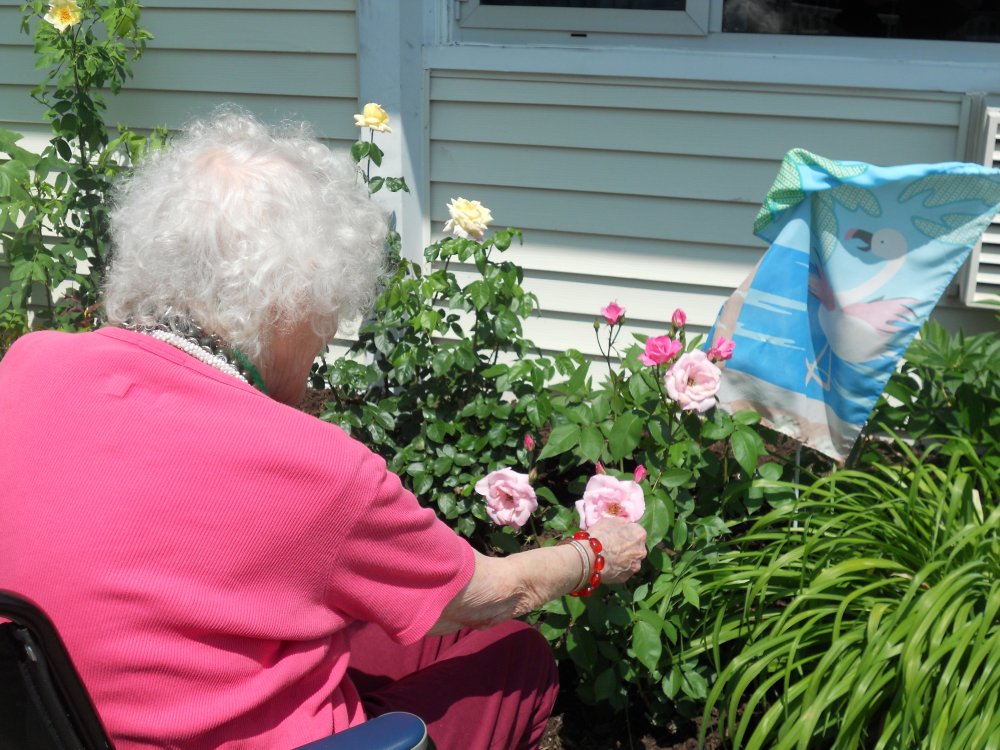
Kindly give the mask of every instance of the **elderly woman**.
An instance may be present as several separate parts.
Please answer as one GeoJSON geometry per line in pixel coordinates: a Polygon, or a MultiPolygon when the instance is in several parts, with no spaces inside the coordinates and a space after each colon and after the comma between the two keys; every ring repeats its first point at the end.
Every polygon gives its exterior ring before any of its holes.
{"type": "MultiPolygon", "coordinates": [[[[0,584],[35,599],[56,622],[117,748],[277,748],[301,745],[395,708],[420,714],[439,748],[525,748],[537,746],[555,698],[555,666],[542,637],[515,618],[580,586],[596,563],[589,544],[560,545],[500,558],[484,557],[417,503],[379,457],[335,427],[291,408],[303,394],[311,364],[344,321],[363,312],[383,271],[384,219],[359,186],[350,160],[330,152],[299,127],[272,132],[245,114],[232,111],[193,126],[168,149],[148,159],[120,189],[112,217],[114,249],[104,292],[109,327],[90,333],[37,332],[21,338],[0,364],[0,584]]],[[[589,529],[604,546],[604,581],[624,581],[645,556],[643,529],[634,524],[610,518],[589,529]]]]}

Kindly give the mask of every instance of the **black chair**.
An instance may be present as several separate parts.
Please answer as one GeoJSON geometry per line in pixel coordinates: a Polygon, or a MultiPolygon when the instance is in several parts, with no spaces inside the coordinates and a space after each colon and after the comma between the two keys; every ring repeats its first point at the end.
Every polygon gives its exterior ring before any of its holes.
{"type": "MultiPolygon", "coordinates": [[[[0,624],[0,750],[114,750],[90,698],[54,625],[38,605],[26,598],[10,591],[0,590],[0,618],[11,621],[0,624]]],[[[432,747],[421,719],[409,713],[395,712],[382,715],[350,729],[306,745],[298,750],[425,750],[432,747]]]]}

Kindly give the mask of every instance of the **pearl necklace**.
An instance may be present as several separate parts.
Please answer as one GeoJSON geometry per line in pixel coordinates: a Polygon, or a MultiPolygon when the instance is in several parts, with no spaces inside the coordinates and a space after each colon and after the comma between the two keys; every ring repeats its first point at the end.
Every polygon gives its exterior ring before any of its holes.
{"type": "Polygon", "coordinates": [[[199,344],[193,340],[171,331],[159,329],[134,329],[139,332],[175,347],[204,363],[222,372],[249,384],[248,379],[220,353],[213,352],[210,348],[199,344]]]}

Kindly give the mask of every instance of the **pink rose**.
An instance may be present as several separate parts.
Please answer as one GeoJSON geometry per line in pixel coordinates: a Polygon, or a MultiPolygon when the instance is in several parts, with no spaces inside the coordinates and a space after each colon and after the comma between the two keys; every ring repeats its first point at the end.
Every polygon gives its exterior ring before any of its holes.
{"type": "Polygon", "coordinates": [[[735,342],[724,337],[719,337],[714,343],[707,353],[708,358],[713,361],[725,361],[732,358],[735,346],[735,342]]]}
{"type": "Polygon", "coordinates": [[[612,301],[607,306],[603,307],[600,311],[609,325],[614,325],[621,322],[625,313],[625,309],[617,304],[617,301],[612,301]]]}
{"type": "Polygon", "coordinates": [[[633,478],[636,483],[640,483],[648,474],[648,470],[641,463],[635,468],[633,478]]]}
{"type": "Polygon", "coordinates": [[[686,323],[686,314],[682,309],[678,308],[673,312],[671,320],[672,323],[675,328],[682,328],[686,323]]]}
{"type": "Polygon", "coordinates": [[[524,447],[528,452],[533,451],[535,446],[535,442],[533,438],[530,434],[525,434],[523,441],[524,447]]]}
{"type": "Polygon", "coordinates": [[[596,473],[602,475],[606,474],[606,470],[602,463],[599,460],[595,465],[595,469],[596,473]]]}
{"type": "Polygon", "coordinates": [[[645,365],[650,366],[666,363],[671,359],[681,350],[682,346],[680,342],[670,338],[669,336],[660,336],[658,337],[651,337],[646,340],[644,353],[639,356],[639,360],[645,365]]]}
{"type": "Polygon", "coordinates": [[[693,410],[703,413],[716,404],[715,395],[719,387],[721,375],[720,369],[710,361],[702,350],[694,350],[683,355],[677,360],[664,377],[664,383],[670,397],[679,404],[682,410],[693,410]]]}
{"type": "Polygon", "coordinates": [[[621,517],[629,521],[638,521],[644,513],[645,505],[643,491],[635,481],[620,480],[608,475],[597,475],[590,478],[581,500],[576,501],[576,508],[580,517],[580,527],[585,530],[602,518],[613,516],[621,517]]]}
{"type": "Polygon", "coordinates": [[[493,522],[501,526],[506,525],[520,529],[528,520],[530,515],[538,506],[535,492],[530,484],[528,475],[517,473],[508,467],[492,472],[475,484],[475,491],[485,497],[487,513],[493,522]]]}

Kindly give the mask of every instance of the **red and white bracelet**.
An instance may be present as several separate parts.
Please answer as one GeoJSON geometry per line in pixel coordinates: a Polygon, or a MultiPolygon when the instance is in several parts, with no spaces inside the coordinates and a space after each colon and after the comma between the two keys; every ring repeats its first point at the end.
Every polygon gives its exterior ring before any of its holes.
{"type": "Polygon", "coordinates": [[[599,540],[590,536],[589,532],[577,531],[571,538],[560,541],[559,545],[567,544],[572,546],[577,550],[583,565],[583,573],[570,595],[574,596],[589,597],[600,584],[605,563],[605,559],[601,554],[603,547],[599,540]],[[590,548],[595,554],[595,561],[591,564],[590,557],[584,545],[585,541],[589,543],[590,548]]]}

